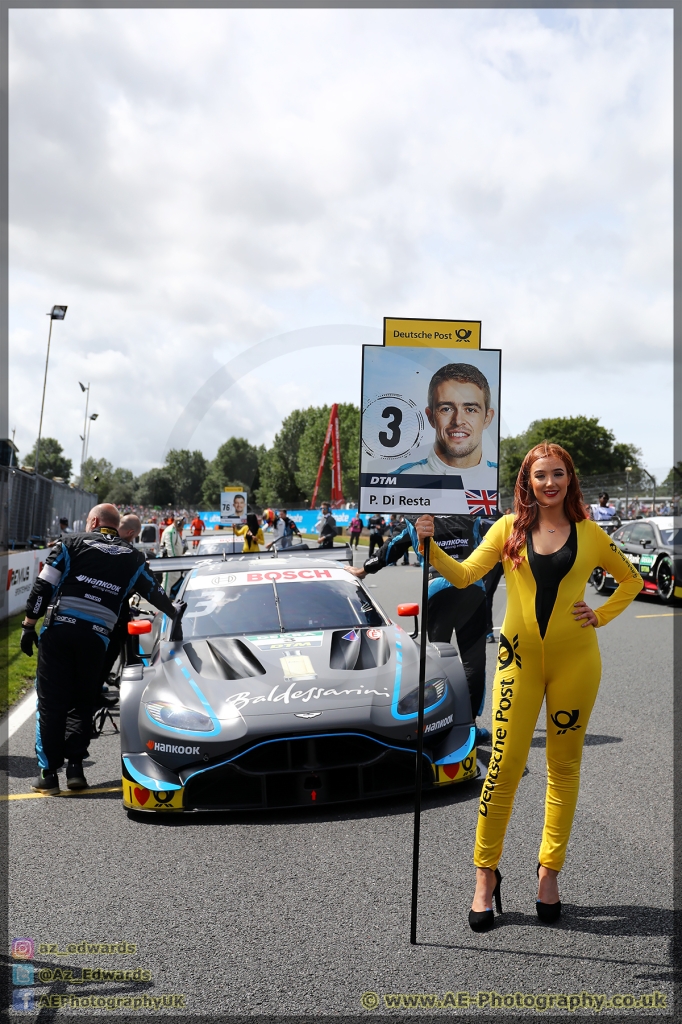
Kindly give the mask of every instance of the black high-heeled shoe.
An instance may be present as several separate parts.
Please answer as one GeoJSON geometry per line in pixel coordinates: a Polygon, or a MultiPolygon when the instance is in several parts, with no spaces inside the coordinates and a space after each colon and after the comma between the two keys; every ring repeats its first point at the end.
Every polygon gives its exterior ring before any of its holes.
{"type": "MultiPolygon", "coordinates": [[[[560,900],[555,903],[545,903],[536,899],[536,911],[539,919],[544,923],[552,923],[560,917],[562,909],[562,905],[560,900]]],[[[539,869],[542,864],[538,863],[536,873],[539,879],[539,869]]]]}
{"type": "MultiPolygon", "coordinates": [[[[492,908],[479,912],[470,910],[468,917],[469,925],[472,930],[476,932],[483,932],[489,930],[494,927],[495,920],[492,908]]],[[[502,914],[501,895],[500,887],[502,878],[498,868],[495,868],[496,885],[492,895],[495,900],[496,909],[498,914],[502,914]]]]}

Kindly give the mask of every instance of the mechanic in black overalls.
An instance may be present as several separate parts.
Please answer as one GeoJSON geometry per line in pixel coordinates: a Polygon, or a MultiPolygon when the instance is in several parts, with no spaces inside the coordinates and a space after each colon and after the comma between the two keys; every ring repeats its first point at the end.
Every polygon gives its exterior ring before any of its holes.
{"type": "Polygon", "coordinates": [[[88,753],[92,716],[101,688],[103,666],[111,632],[115,628],[123,604],[135,591],[168,616],[173,618],[182,607],[173,604],[147,568],[144,554],[118,537],[119,513],[111,503],[94,506],[88,515],[85,532],[64,537],[51,551],[30,593],[22,626],[21,650],[31,656],[34,644],[39,650],[36,682],[38,701],[36,720],[36,751],[41,774],[31,787],[42,794],[59,793],[58,771],[67,757],[66,779],[69,790],[88,787],[81,763],[88,753]],[[44,612],[45,619],[39,642],[34,624],[44,612]]]}
{"type": "MultiPolygon", "coordinates": [[[[101,701],[106,702],[106,690],[108,679],[114,665],[121,654],[125,652],[128,635],[127,627],[131,618],[129,602],[124,600],[116,626],[111,631],[102,670],[102,681],[105,692],[101,701]]],[[[141,528],[141,522],[138,516],[133,513],[128,513],[121,518],[118,529],[119,538],[132,546],[136,537],[140,536],[141,528]]],[[[114,704],[118,701],[118,695],[112,699],[114,704]]]]}
{"type": "MultiPolygon", "coordinates": [[[[430,641],[451,642],[454,631],[470,694],[472,721],[482,714],[485,698],[485,674],[487,622],[485,581],[481,580],[464,589],[458,590],[430,566],[428,593],[428,637],[430,641]]],[[[440,547],[458,561],[466,559],[478,545],[496,517],[485,517],[462,514],[435,517],[435,538],[440,547]]],[[[405,530],[382,546],[378,553],[366,560],[362,569],[348,567],[348,571],[360,578],[377,572],[385,566],[396,563],[413,546],[420,565],[424,564],[413,522],[417,516],[407,516],[405,520],[405,530]]],[[[491,739],[487,729],[477,728],[476,743],[485,743],[491,739]]]]}

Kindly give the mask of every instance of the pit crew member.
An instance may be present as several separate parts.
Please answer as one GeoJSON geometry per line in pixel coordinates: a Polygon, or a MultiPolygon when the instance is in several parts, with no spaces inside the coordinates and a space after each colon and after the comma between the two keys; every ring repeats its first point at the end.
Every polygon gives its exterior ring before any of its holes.
{"type": "Polygon", "coordinates": [[[123,603],[135,591],[167,615],[175,617],[176,608],[147,569],[144,554],[118,536],[119,513],[112,504],[98,504],[88,514],[85,532],[64,537],[51,551],[30,593],[22,626],[21,650],[31,656],[34,644],[39,650],[36,682],[38,701],[36,720],[36,750],[40,773],[31,788],[46,795],[59,793],[58,771],[67,757],[66,779],[69,790],[88,787],[81,763],[88,753],[92,714],[101,690],[102,670],[111,632],[118,621],[123,603]],[[36,620],[46,614],[39,642],[35,629],[36,620]]]}

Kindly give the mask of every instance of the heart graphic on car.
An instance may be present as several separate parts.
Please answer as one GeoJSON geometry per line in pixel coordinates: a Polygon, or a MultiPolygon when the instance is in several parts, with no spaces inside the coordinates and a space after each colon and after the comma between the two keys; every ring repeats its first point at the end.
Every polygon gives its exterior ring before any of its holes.
{"type": "Polygon", "coordinates": [[[134,795],[137,801],[142,805],[146,804],[150,796],[150,792],[146,789],[135,787],[134,790],[134,795]]]}
{"type": "Polygon", "coordinates": [[[460,762],[455,764],[446,764],[441,766],[444,774],[450,779],[454,779],[458,773],[460,768],[460,762]]]}

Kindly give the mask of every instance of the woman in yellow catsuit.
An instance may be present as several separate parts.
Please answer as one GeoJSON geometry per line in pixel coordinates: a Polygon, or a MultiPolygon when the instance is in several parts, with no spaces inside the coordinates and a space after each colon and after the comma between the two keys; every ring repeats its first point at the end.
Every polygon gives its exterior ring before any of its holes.
{"type": "Polygon", "coordinates": [[[257,516],[251,513],[247,515],[247,523],[238,527],[233,525],[233,534],[244,537],[243,548],[243,553],[251,553],[260,551],[260,545],[264,545],[264,537],[262,529],[259,525],[257,516]]]}
{"type": "MultiPolygon", "coordinates": [[[[499,861],[515,794],[523,771],[543,698],[546,702],[547,726],[546,740],[547,782],[544,826],[539,855],[537,915],[545,922],[558,919],[561,909],[556,878],[563,865],[578,795],[581,757],[585,733],[600,681],[601,663],[595,628],[603,626],[625,609],[642,587],[641,577],[609,537],[587,514],[570,455],[559,445],[544,443],[531,449],[523,461],[515,487],[515,515],[505,515],[492,526],[475,552],[463,562],[454,561],[432,542],[430,546],[430,563],[457,588],[464,588],[485,575],[502,559],[507,589],[507,607],[501,634],[492,699],[492,752],[480,799],[474,858],[477,871],[477,887],[468,921],[475,932],[493,927],[492,896],[501,913],[499,861]],[[597,565],[609,571],[619,585],[611,597],[595,611],[583,602],[586,583],[597,565]]],[[[425,515],[415,522],[420,541],[433,535],[433,518],[425,515]]]]}

